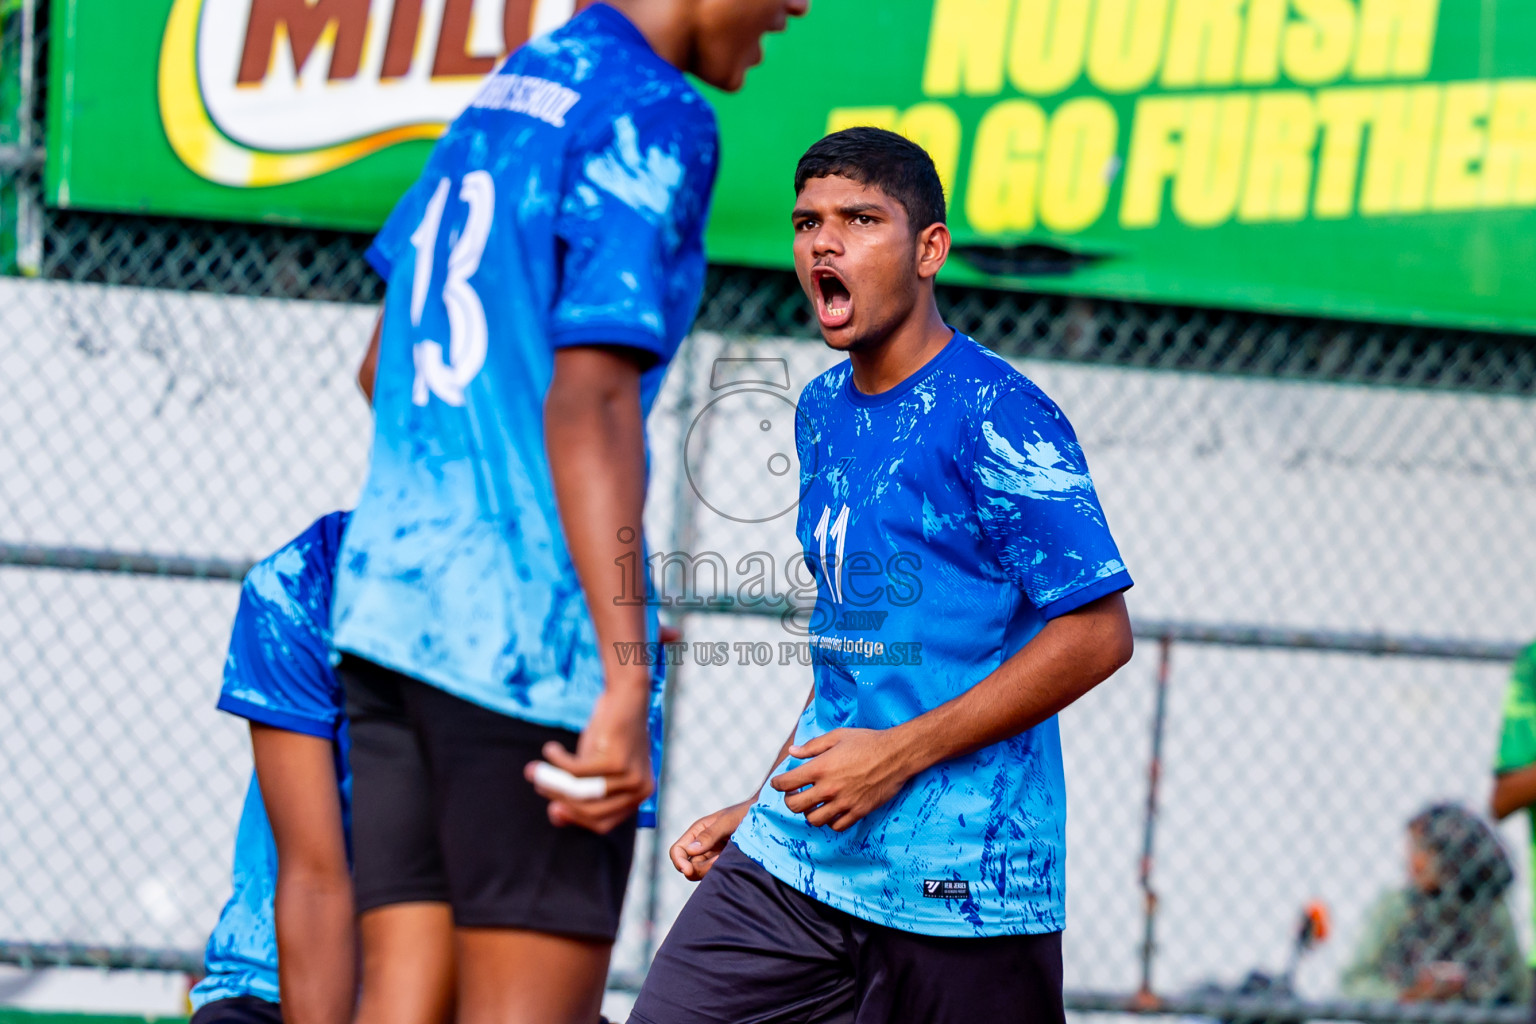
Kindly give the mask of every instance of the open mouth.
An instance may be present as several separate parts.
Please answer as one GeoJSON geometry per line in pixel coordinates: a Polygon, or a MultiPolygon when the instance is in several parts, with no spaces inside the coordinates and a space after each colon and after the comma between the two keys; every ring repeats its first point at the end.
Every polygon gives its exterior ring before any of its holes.
{"type": "Polygon", "coordinates": [[[845,325],[851,320],[852,310],[851,290],[831,267],[816,267],[811,273],[816,309],[821,325],[826,328],[837,328],[845,325]]]}

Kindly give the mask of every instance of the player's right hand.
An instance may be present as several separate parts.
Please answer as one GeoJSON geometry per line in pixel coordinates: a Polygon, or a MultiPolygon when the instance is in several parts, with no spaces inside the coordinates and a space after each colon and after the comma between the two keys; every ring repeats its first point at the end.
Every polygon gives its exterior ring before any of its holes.
{"type": "Polygon", "coordinates": [[[756,799],[754,797],[701,818],[688,828],[670,848],[670,857],[677,870],[691,881],[699,881],[705,876],[724,849],[756,799]]]}
{"type": "Polygon", "coordinates": [[[549,818],[556,826],[575,825],[604,835],[632,815],[654,790],[649,753],[649,691],[629,686],[621,690],[606,689],[597,700],[587,725],[580,735],[574,755],[556,742],[546,743],[542,752],[545,761],[579,778],[603,777],[604,796],[581,799],[548,787],[537,778],[537,761],[525,766],[525,775],[539,793],[550,801],[549,818]]]}

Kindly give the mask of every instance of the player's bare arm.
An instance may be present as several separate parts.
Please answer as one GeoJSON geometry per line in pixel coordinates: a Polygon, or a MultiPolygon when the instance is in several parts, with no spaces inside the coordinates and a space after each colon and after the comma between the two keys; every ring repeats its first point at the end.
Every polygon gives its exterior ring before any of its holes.
{"type": "Polygon", "coordinates": [[[334,1024],[351,1018],[356,987],[353,899],[332,741],[252,722],[251,731],[255,766],[277,851],[278,867],[274,901],[282,1014],[288,1024],[334,1024]]]}
{"type": "Polygon", "coordinates": [[[638,564],[645,485],[645,452],[640,390],[641,368],[631,350],[580,346],[556,351],[554,376],[545,401],[545,439],[555,494],[572,562],[587,600],[603,662],[605,686],[574,754],[551,742],[543,750],[547,762],[578,777],[602,777],[606,794],[590,799],[575,799],[541,783],[532,764],[527,776],[550,802],[551,821],[607,832],[633,813],[653,790],[647,731],[651,676],[647,666],[623,665],[617,654],[623,644],[641,644],[647,639],[643,606],[620,602],[623,580],[615,565],[638,564]]]}
{"type": "MultiPolygon", "coordinates": [[[[757,790],[752,795],[740,802],[701,818],[688,828],[671,847],[669,853],[675,868],[692,882],[702,880],[728,844],[732,836],[757,798],[757,790]]],[[[765,777],[764,783],[790,754],[798,724],[798,715],[797,722],[775,756],[765,777]]],[[[802,709],[814,699],[815,692],[813,687],[802,709]]]]}
{"type": "Polygon", "coordinates": [[[370,341],[357,372],[357,384],[371,406],[373,402],[383,318],[382,311],[377,317],[371,333],[370,341]]]}
{"type": "Polygon", "coordinates": [[[830,825],[836,832],[845,830],[890,800],[914,775],[945,760],[967,754],[1030,729],[1064,709],[1129,661],[1134,643],[1122,595],[1113,593],[1050,621],[1033,640],[967,692],[902,725],[887,730],[837,729],[788,750],[790,755],[810,760],[773,780],[774,788],[786,793],[786,806],[815,826],[830,825]]]}
{"type": "Polygon", "coordinates": [[[1490,812],[1495,819],[1501,820],[1536,803],[1536,765],[1496,774],[1490,801],[1490,812]]]}

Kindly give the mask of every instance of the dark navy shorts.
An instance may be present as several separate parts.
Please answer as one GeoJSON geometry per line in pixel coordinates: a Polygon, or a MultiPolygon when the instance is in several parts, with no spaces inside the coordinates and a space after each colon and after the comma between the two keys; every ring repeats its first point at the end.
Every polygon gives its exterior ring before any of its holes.
{"type": "Polygon", "coordinates": [[[630,1024],[1005,1024],[1064,1024],[1061,933],[977,938],[932,937],[872,924],[814,900],[775,878],[732,843],[716,862],[683,909],[656,956],[630,1018],[630,1024]]]}
{"type": "Polygon", "coordinates": [[[522,775],[525,764],[541,758],[543,745],[552,740],[574,750],[578,737],[574,732],[530,723],[480,707],[415,679],[352,656],[344,656],[337,672],[346,690],[353,781],[351,833],[356,901],[359,912],[410,902],[449,902],[456,926],[521,929],[611,943],[617,931],[635,843],[635,816],[603,836],[576,826],[556,827],[547,818],[547,803],[522,775]]]}
{"type": "Polygon", "coordinates": [[[193,1014],[190,1024],[282,1024],[280,1005],[247,995],[216,1000],[205,1004],[193,1014]]]}

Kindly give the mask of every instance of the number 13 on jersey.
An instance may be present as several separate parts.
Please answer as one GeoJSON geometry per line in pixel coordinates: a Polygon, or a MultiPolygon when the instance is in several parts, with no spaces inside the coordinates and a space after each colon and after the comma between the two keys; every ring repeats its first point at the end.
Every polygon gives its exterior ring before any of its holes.
{"type": "MultiPolygon", "coordinates": [[[[437,340],[425,339],[413,345],[415,374],[411,400],[418,406],[426,406],[432,394],[452,406],[463,406],[465,389],[484,366],[489,335],[484,307],[469,279],[477,272],[491,227],[494,209],[494,183],[488,171],[474,170],[464,176],[457,196],[468,208],[464,227],[448,252],[446,278],[440,291],[449,325],[448,356],[445,361],[443,347],[437,340]]],[[[411,240],[416,253],[411,301],[412,326],[421,324],[432,279],[439,232],[451,188],[450,178],[441,179],[411,240]]]]}

